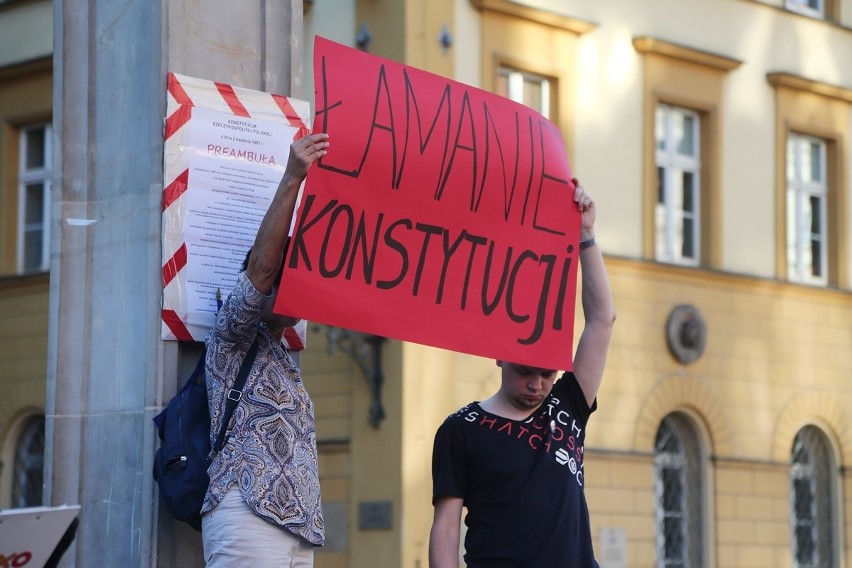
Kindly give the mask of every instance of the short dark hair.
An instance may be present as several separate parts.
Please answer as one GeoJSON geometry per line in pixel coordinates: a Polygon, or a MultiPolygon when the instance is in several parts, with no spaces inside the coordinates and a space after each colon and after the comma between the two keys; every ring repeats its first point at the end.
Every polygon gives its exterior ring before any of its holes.
{"type": "MultiPolygon", "coordinates": [[[[249,260],[251,256],[252,248],[248,249],[248,250],[242,263],[240,271],[244,272],[248,269],[249,260]]],[[[273,287],[279,288],[282,276],[282,272],[283,271],[279,270],[273,282],[273,287]]]]}

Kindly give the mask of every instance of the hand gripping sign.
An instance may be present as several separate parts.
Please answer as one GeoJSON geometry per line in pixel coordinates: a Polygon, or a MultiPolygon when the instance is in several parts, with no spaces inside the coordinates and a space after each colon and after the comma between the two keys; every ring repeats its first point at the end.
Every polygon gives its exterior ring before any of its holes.
{"type": "Polygon", "coordinates": [[[309,171],[289,247],[276,311],[332,325],[498,359],[555,369],[571,369],[580,215],[573,201],[574,187],[559,129],[539,113],[494,94],[317,38],[314,61],[316,110],[315,130],[329,133],[330,151],[309,171]]]}
{"type": "MultiPolygon", "coordinates": [[[[213,324],[217,306],[217,291],[224,297],[232,290],[246,252],[252,245],[261,220],[270,204],[287,163],[290,143],[310,130],[310,108],[307,102],[281,96],[169,73],[167,91],[163,207],[163,284],[162,339],[202,341],[213,324]]],[[[296,328],[285,329],[285,341],[291,350],[304,349],[306,325],[303,320],[296,328]]]]}

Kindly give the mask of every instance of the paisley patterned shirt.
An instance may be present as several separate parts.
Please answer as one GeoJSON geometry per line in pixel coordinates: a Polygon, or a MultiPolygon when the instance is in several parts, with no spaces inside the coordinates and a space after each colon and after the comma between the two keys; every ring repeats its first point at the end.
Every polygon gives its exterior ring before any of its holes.
{"type": "Polygon", "coordinates": [[[209,468],[210,482],[201,512],[206,513],[217,505],[231,486],[236,484],[249,507],[259,516],[269,522],[287,529],[318,547],[324,543],[324,524],[321,505],[313,405],[304,387],[297,367],[280,341],[271,336],[260,319],[262,309],[268,297],[257,291],[245,274],[241,272],[234,289],[219,311],[216,323],[207,338],[206,376],[211,418],[211,446],[220,427],[226,393],[232,386],[247,351],[257,335],[258,339],[257,356],[230,424],[231,435],[223,449],[213,460],[209,468]]]}

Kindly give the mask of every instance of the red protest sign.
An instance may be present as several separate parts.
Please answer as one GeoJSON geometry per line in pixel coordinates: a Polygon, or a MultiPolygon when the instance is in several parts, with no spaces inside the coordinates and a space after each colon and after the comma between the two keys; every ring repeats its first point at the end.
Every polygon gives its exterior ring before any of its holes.
{"type": "Polygon", "coordinates": [[[330,150],[309,172],[291,237],[275,311],[327,324],[478,355],[553,369],[571,369],[580,216],[572,199],[574,189],[560,133],[552,123],[531,109],[484,91],[319,38],[315,39],[315,130],[329,133],[330,150]]]}

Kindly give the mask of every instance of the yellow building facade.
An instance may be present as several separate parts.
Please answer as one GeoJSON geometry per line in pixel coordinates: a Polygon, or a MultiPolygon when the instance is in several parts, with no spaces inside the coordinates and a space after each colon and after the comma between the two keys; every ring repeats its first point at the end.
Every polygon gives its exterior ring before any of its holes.
{"type": "MultiPolygon", "coordinates": [[[[586,486],[596,550],[603,567],[737,567],[852,566],[852,385],[852,142],[852,0],[524,0],[306,0],[303,98],[311,99],[310,40],[317,34],[526,102],[549,116],[562,130],[571,164],[599,205],[598,239],[606,257],[618,314],[608,365],[586,441],[586,486]]],[[[328,543],[316,553],[318,568],[426,567],[431,519],[431,461],[433,434],[445,417],[466,403],[488,397],[500,384],[494,361],[392,340],[381,342],[381,357],[371,357],[371,346],[312,324],[301,364],[315,406],[328,543]]],[[[38,422],[44,416],[49,276],[44,268],[24,269],[23,187],[38,181],[22,164],[22,152],[37,152],[38,129],[50,124],[52,102],[50,47],[42,40],[51,28],[50,2],[22,1],[0,6],[0,152],[0,382],[5,390],[0,400],[0,508],[14,506],[16,466],[38,446],[38,422]],[[33,131],[33,147],[21,143],[33,131]]],[[[181,529],[178,534],[198,558],[197,533],[181,529]]],[[[171,565],[163,549],[157,565],[171,565]]]]}
{"type": "Polygon", "coordinates": [[[0,458],[0,508],[41,504],[47,352],[50,212],[49,205],[52,99],[52,10],[50,2],[29,2],[0,8],[0,166],[0,362],[0,458]]]}
{"type": "MultiPolygon", "coordinates": [[[[602,566],[839,567],[852,565],[852,485],[848,473],[852,449],[852,237],[848,229],[852,215],[852,65],[852,2],[611,0],[607,2],[478,0],[386,1],[306,4],[306,88],[310,83],[310,41],[315,33],[522,101],[547,114],[562,129],[571,165],[599,204],[598,238],[606,258],[618,314],[608,365],[586,441],[586,488],[597,555],[602,566]]],[[[428,566],[428,536],[431,523],[431,455],[434,432],[446,416],[466,403],[490,396],[500,384],[494,361],[393,341],[384,344],[382,402],[387,415],[375,428],[369,424],[370,384],[354,363],[338,352],[328,359],[326,328],[315,326],[302,359],[306,380],[317,407],[324,500],[329,509],[331,544],[317,554],[318,567],[428,566]],[[376,528],[371,511],[385,522],[376,528]]]]}

